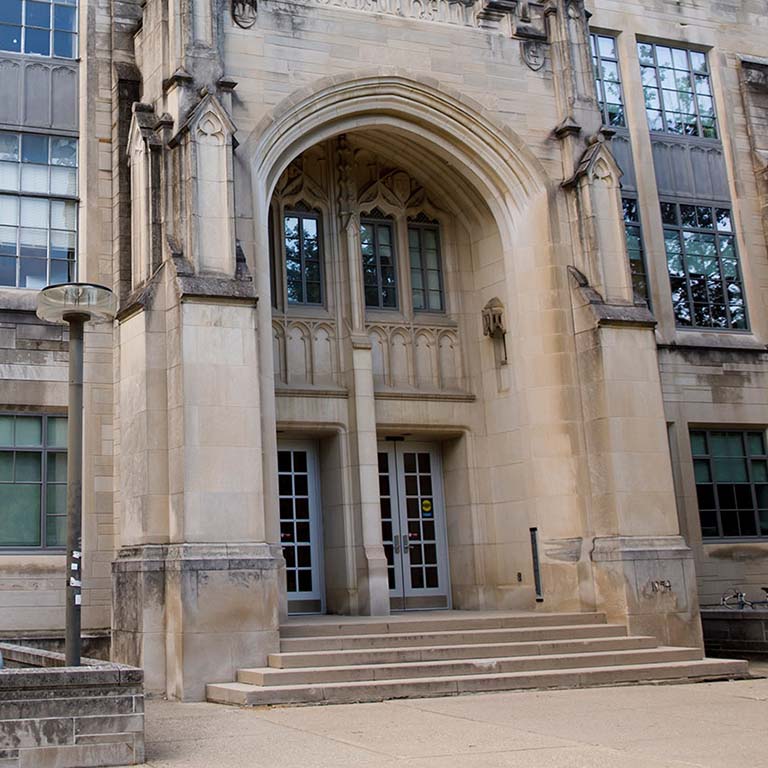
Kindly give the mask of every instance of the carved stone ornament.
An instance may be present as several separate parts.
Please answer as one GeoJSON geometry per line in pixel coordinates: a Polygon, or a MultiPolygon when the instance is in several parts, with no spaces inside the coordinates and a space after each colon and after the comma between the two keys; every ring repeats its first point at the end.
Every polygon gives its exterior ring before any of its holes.
{"type": "Polygon", "coordinates": [[[546,60],[546,47],[543,42],[536,40],[525,40],[521,42],[521,52],[524,63],[533,71],[538,71],[542,69],[546,60]]]}
{"type": "Polygon", "coordinates": [[[254,26],[257,18],[257,0],[232,0],[231,5],[231,13],[233,21],[240,27],[244,29],[248,29],[254,26]]]}
{"type": "Polygon", "coordinates": [[[506,333],[506,329],[504,324],[503,313],[504,308],[502,302],[497,298],[492,298],[484,307],[482,311],[483,325],[483,332],[485,336],[493,338],[503,338],[506,333]]]}

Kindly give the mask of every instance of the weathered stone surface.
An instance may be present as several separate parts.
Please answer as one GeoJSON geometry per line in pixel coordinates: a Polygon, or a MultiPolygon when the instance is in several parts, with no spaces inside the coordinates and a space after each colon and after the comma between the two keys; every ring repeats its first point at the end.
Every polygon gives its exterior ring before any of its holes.
{"type": "Polygon", "coordinates": [[[0,670],[0,756],[13,768],[79,768],[138,764],[144,761],[143,670],[121,665],[84,660],[85,667],[65,667],[63,655],[0,643],[4,659],[17,663],[32,664],[36,661],[46,666],[0,670]]]}

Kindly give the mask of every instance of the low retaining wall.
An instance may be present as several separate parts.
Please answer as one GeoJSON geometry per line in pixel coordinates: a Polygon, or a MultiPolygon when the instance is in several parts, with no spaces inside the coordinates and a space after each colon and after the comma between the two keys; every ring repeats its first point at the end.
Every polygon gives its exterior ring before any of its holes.
{"type": "Polygon", "coordinates": [[[711,654],[728,653],[768,654],[768,611],[747,608],[740,610],[732,610],[724,608],[701,609],[701,617],[706,651],[711,654]]]}
{"type": "Polygon", "coordinates": [[[0,768],[92,768],[144,763],[144,711],[143,670],[125,665],[89,660],[80,667],[65,667],[63,655],[37,649],[0,643],[0,649],[7,667],[0,671],[0,768]]]}

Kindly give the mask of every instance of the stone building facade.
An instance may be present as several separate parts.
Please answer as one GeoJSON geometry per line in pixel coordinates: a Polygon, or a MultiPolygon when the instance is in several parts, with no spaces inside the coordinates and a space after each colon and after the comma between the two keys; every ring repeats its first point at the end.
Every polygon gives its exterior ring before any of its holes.
{"type": "MultiPolygon", "coordinates": [[[[391,610],[437,608],[599,611],[667,644],[701,645],[698,603],[713,602],[727,586],[760,587],[768,574],[767,390],[768,210],[768,8],[765,2],[518,0],[240,0],[80,0],[78,60],[24,48],[38,26],[1,18],[0,82],[0,132],[79,139],[77,190],[68,197],[37,191],[51,205],[77,199],[77,275],[115,288],[122,308],[113,328],[95,327],[86,336],[85,627],[112,630],[113,658],[145,667],[148,688],[182,698],[202,698],[205,682],[234,678],[234,669],[261,664],[277,647],[280,619],[290,612],[385,615],[391,610]]],[[[54,238],[48,235],[45,277],[21,280],[32,253],[17,236],[15,282],[0,290],[2,358],[0,390],[11,475],[0,478],[0,504],[13,495],[14,518],[0,528],[0,628],[4,633],[52,633],[63,625],[63,555],[54,536],[57,418],[65,415],[66,337],[34,319],[35,291],[54,276],[54,238]],[[44,466],[39,478],[15,474],[21,457],[44,466]]],[[[50,36],[56,41],[56,19],[77,3],[52,0],[50,36]]],[[[3,215],[24,196],[23,184],[0,199],[3,215]]],[[[32,0],[10,0],[25,15],[32,0]]]]}

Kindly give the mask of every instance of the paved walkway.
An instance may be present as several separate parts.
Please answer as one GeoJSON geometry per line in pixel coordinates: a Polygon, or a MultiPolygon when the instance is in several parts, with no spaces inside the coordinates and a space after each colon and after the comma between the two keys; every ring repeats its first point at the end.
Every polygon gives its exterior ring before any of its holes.
{"type": "Polygon", "coordinates": [[[147,709],[147,758],[152,768],[490,768],[768,768],[768,679],[691,685],[643,686],[544,692],[518,692],[365,704],[269,709],[242,709],[218,705],[149,702],[147,709]]]}

